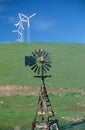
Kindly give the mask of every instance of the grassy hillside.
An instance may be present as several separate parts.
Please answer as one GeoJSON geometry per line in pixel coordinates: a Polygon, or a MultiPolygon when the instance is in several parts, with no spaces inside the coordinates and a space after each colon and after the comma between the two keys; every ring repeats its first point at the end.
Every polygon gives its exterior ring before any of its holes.
{"type": "MultiPolygon", "coordinates": [[[[36,49],[43,48],[50,53],[50,54],[52,58],[52,67],[48,74],[52,74],[52,77],[47,79],[46,80],[47,89],[49,90],[49,94],[52,105],[57,117],[59,118],[59,123],[61,119],[65,119],[68,121],[72,121],[75,119],[85,118],[85,86],[85,56],[85,45],[83,44],[75,44],[55,43],[11,43],[9,44],[0,44],[0,85],[22,85],[33,86],[33,92],[35,92],[36,88],[34,90],[34,86],[40,86],[40,80],[33,77],[35,74],[31,71],[29,67],[25,67],[24,63],[24,59],[25,55],[31,55],[31,52],[35,50],[36,49]]],[[[23,92],[27,94],[27,93],[31,93],[30,89],[28,89],[30,90],[26,93],[26,90],[22,91],[18,90],[15,94],[16,95],[6,96],[0,96],[0,128],[14,127],[16,124],[21,126],[22,127],[31,126],[31,123],[33,119],[37,102],[37,96],[35,95],[25,95],[24,97],[22,93],[23,92]]],[[[15,91],[13,90],[9,92],[12,94],[15,91]]],[[[2,93],[3,89],[2,92],[0,89],[0,93],[2,93]]]]}
{"type": "Polygon", "coordinates": [[[8,44],[0,44],[0,85],[28,85],[36,86],[40,84],[40,82],[34,78],[33,79],[33,75],[35,75],[30,69],[29,67],[25,67],[24,63],[24,59],[25,55],[31,55],[31,52],[35,50],[36,49],[43,48],[50,53],[50,54],[52,58],[52,68],[50,72],[49,70],[49,74],[52,74],[52,78],[49,80],[50,79],[46,79],[47,86],[63,87],[67,88],[71,87],[84,88],[85,84],[85,45],[81,44],[73,44],[55,43],[57,44],[52,43],[48,44],[50,43],[12,43],[8,44]]]}

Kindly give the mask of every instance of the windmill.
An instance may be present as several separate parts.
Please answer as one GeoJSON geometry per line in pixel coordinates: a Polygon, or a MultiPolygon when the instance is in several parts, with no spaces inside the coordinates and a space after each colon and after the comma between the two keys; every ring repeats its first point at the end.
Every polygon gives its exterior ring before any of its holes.
{"type": "Polygon", "coordinates": [[[21,16],[23,21],[26,22],[27,22],[27,29],[28,27],[27,34],[28,40],[30,43],[30,19],[37,14],[35,13],[30,16],[29,17],[21,13],[20,12],[20,16],[21,16]]]}
{"type": "Polygon", "coordinates": [[[37,49],[39,50],[35,50],[34,53],[33,51],[31,56],[25,56],[25,66],[29,66],[34,72],[35,73],[38,75],[33,77],[40,78],[41,80],[41,84],[42,82],[40,89],[38,101],[36,112],[34,119],[32,123],[32,127],[31,130],[38,130],[36,129],[41,130],[59,130],[58,119],[56,119],[54,111],[53,111],[51,103],[46,89],[45,82],[44,80],[46,79],[44,78],[51,77],[50,75],[46,75],[46,74],[50,69],[52,67],[51,58],[48,52],[47,52],[43,49],[37,49]]]}

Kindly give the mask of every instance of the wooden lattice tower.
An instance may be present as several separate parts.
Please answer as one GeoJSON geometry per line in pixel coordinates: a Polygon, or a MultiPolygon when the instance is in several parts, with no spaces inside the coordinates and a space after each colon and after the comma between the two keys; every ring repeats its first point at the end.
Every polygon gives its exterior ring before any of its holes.
{"type": "Polygon", "coordinates": [[[37,106],[36,113],[34,119],[32,123],[32,127],[31,130],[36,130],[34,129],[43,130],[53,130],[51,129],[59,130],[58,120],[55,117],[54,111],[53,111],[49,97],[46,89],[45,82],[45,78],[50,77],[52,76],[46,75],[45,74],[49,69],[51,66],[51,62],[50,58],[49,53],[46,52],[42,49],[38,49],[40,50],[35,50],[35,52],[32,52],[32,56],[28,57],[29,56],[25,56],[25,63],[26,67],[28,64],[34,72],[38,74],[38,76],[34,76],[34,77],[42,79],[41,80],[41,85],[39,93],[39,97],[37,106]]]}

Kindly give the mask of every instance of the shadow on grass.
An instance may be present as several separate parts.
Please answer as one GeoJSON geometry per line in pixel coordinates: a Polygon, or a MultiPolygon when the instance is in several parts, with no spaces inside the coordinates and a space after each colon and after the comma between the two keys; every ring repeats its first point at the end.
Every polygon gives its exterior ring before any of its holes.
{"type": "MultiPolygon", "coordinates": [[[[84,130],[85,128],[85,120],[83,120],[79,122],[69,123],[71,124],[66,124],[62,126],[61,125],[59,130],[84,130]]],[[[18,125],[18,127],[6,129],[1,128],[3,129],[0,129],[1,130],[30,130],[30,128],[20,128],[18,125]]]]}
{"type": "Polygon", "coordinates": [[[85,128],[85,120],[82,120],[82,121],[69,124],[65,124],[67,125],[60,126],[60,130],[84,130],[85,128]]]}

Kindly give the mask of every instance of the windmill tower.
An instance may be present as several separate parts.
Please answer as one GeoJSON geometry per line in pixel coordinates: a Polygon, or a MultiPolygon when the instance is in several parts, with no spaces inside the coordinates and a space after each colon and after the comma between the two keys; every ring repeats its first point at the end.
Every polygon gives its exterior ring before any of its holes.
{"type": "Polygon", "coordinates": [[[26,66],[30,66],[31,67],[31,71],[32,70],[36,73],[38,73],[36,74],[38,75],[33,77],[40,78],[41,80],[41,86],[40,88],[38,101],[37,106],[35,117],[32,123],[32,127],[31,130],[36,130],[34,129],[43,130],[59,130],[58,119],[56,119],[54,112],[52,108],[52,106],[47,92],[45,84],[45,78],[52,77],[49,75],[45,75],[46,72],[50,70],[51,66],[51,60],[48,52],[47,52],[42,49],[37,49],[39,50],[34,50],[36,51],[32,52],[32,56],[25,56],[25,64],[26,66]]]}

